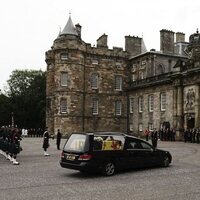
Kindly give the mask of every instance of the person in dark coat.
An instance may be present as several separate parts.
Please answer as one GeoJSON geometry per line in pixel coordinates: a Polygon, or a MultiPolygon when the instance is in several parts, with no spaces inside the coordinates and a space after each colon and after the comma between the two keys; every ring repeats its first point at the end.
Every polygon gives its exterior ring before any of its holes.
{"type": "Polygon", "coordinates": [[[56,141],[57,149],[60,150],[60,144],[62,136],[62,133],[61,135],[60,129],[57,130],[56,141]]]}
{"type": "Polygon", "coordinates": [[[151,135],[151,138],[153,147],[157,148],[155,147],[157,147],[158,135],[158,134],[156,129],[155,128],[151,135]]]}
{"type": "Polygon", "coordinates": [[[195,143],[196,143],[196,130],[197,129],[193,128],[192,133],[192,142],[195,143]]]}
{"type": "Polygon", "coordinates": [[[144,135],[146,139],[147,142],[149,139],[149,131],[146,129],[144,133],[144,135]]]}
{"type": "Polygon", "coordinates": [[[50,136],[48,132],[47,128],[46,128],[43,135],[43,142],[44,156],[49,156],[49,153],[48,155],[47,150],[50,145],[49,144],[49,140],[50,136]]]}
{"type": "Polygon", "coordinates": [[[185,129],[184,134],[184,142],[186,143],[188,140],[188,129],[185,129]]]}
{"type": "Polygon", "coordinates": [[[197,129],[196,136],[196,141],[198,145],[200,141],[200,129],[197,129]]]}
{"type": "Polygon", "coordinates": [[[21,133],[20,129],[15,128],[12,132],[11,135],[10,147],[11,151],[10,149],[11,161],[12,161],[14,165],[19,165],[19,162],[15,159],[17,158],[17,154],[19,154],[22,149],[20,146],[21,134],[21,133]]]}

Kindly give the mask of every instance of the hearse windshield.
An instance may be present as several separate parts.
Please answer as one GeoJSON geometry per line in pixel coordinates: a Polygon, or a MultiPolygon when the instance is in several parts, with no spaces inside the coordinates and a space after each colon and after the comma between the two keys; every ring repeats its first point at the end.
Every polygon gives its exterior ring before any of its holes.
{"type": "Polygon", "coordinates": [[[89,149],[89,147],[88,136],[87,136],[83,134],[72,134],[67,141],[64,147],[64,150],[67,151],[82,152],[88,151],[89,149]]]}

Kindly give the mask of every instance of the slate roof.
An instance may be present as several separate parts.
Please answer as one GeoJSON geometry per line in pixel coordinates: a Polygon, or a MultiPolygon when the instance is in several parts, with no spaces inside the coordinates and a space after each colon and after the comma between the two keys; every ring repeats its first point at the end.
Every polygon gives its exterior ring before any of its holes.
{"type": "Polygon", "coordinates": [[[71,17],[70,15],[67,23],[63,30],[60,34],[60,36],[63,35],[74,35],[78,36],[78,34],[75,28],[71,19],[71,17]]]}

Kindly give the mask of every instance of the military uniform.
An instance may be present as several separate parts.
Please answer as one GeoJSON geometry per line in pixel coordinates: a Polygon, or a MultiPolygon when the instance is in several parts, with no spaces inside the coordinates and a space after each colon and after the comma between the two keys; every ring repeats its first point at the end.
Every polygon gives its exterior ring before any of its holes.
{"type": "Polygon", "coordinates": [[[11,136],[10,145],[10,152],[12,159],[12,161],[14,165],[18,165],[20,163],[16,161],[17,155],[18,154],[19,154],[22,149],[21,150],[20,143],[21,137],[18,129],[14,129],[12,132],[11,136]]]}
{"type": "Polygon", "coordinates": [[[23,149],[20,146],[21,135],[19,134],[19,130],[17,129],[10,128],[4,127],[0,132],[0,144],[1,154],[5,156],[7,160],[10,160],[14,165],[18,165],[20,163],[16,161],[17,154],[23,149]]]}
{"type": "Polygon", "coordinates": [[[49,134],[47,130],[46,129],[43,135],[43,144],[44,154],[45,156],[49,156],[49,153],[48,155],[47,150],[49,146],[49,138],[50,138],[49,134]]]}
{"type": "Polygon", "coordinates": [[[200,129],[198,129],[196,133],[196,141],[198,145],[200,141],[200,129]]]}
{"type": "Polygon", "coordinates": [[[62,136],[62,135],[59,129],[58,130],[56,138],[57,149],[60,150],[60,144],[62,136]]]}

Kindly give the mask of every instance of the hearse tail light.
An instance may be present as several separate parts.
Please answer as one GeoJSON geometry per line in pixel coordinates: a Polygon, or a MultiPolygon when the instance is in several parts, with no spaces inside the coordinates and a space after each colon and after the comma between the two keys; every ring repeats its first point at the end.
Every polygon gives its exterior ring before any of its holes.
{"type": "Polygon", "coordinates": [[[92,157],[92,155],[88,154],[82,154],[84,155],[80,155],[78,160],[90,160],[92,157]]]}
{"type": "Polygon", "coordinates": [[[64,158],[64,152],[61,153],[61,158],[64,158]]]}

